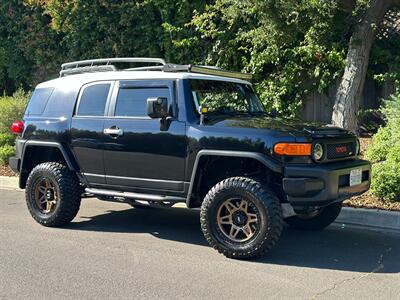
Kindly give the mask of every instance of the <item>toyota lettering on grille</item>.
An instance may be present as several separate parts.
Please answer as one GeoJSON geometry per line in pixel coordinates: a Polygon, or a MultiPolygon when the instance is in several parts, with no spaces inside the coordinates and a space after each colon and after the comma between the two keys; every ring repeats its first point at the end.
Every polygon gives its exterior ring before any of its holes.
{"type": "Polygon", "coordinates": [[[346,153],[347,151],[347,147],[345,146],[339,146],[337,147],[336,148],[336,153],[346,153]]]}

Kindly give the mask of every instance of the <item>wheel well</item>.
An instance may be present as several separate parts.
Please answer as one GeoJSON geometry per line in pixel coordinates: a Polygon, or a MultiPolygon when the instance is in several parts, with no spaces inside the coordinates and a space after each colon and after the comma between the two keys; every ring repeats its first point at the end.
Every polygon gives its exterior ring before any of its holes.
{"type": "Polygon", "coordinates": [[[47,162],[59,162],[68,165],[60,149],[56,147],[42,146],[27,146],[24,152],[23,162],[21,167],[20,178],[20,188],[25,188],[27,179],[32,169],[36,166],[42,163],[47,162]]]}
{"type": "Polygon", "coordinates": [[[217,183],[229,177],[242,176],[256,179],[269,185],[276,193],[279,198],[283,197],[282,186],[281,188],[282,175],[271,170],[259,161],[253,158],[231,157],[207,156],[200,158],[194,179],[192,192],[192,196],[190,200],[190,207],[199,207],[208,191],[217,183]]]}

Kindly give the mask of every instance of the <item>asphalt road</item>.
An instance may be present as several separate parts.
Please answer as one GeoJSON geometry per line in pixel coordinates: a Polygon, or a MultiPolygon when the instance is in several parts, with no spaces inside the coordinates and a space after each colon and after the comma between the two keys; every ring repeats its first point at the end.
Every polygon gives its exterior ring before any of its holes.
{"type": "Polygon", "coordinates": [[[321,232],[314,233],[298,231],[286,227],[279,245],[261,261],[238,261],[225,258],[207,245],[200,230],[198,211],[180,208],[166,209],[135,209],[125,204],[112,203],[91,199],[84,199],[78,216],[71,225],[61,229],[43,227],[34,222],[26,209],[23,192],[0,190],[0,299],[151,299],[288,299],[400,299],[400,234],[375,232],[335,225],[321,232]]]}

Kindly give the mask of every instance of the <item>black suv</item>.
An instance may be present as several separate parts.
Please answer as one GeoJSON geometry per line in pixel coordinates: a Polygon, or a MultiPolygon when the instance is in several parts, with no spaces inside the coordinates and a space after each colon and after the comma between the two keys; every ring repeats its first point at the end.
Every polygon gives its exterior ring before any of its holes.
{"type": "Polygon", "coordinates": [[[10,167],[20,173],[19,186],[26,189],[26,200],[30,213],[36,221],[45,226],[61,226],[70,222],[77,214],[82,197],[96,197],[103,200],[125,201],[137,207],[141,205],[167,207],[179,202],[186,203],[188,208],[201,208],[200,219],[203,233],[210,245],[228,257],[247,258],[261,255],[270,250],[279,239],[284,221],[291,226],[312,230],[322,229],[332,223],[340,213],[342,200],[368,190],[370,183],[370,163],[358,158],[360,145],[356,136],[340,128],[300,123],[277,117],[265,111],[250,83],[251,75],[226,71],[213,67],[167,64],[163,59],[149,58],[113,58],[82,61],[64,64],[58,78],[38,85],[29,101],[23,121],[13,124],[14,131],[20,134],[17,144],[17,156],[10,159],[10,167]]]}

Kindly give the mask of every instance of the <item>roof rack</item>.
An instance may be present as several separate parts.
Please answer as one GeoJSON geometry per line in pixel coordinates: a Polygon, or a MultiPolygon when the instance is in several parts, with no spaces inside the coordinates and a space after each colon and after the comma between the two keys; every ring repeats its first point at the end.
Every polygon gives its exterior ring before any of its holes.
{"type": "Polygon", "coordinates": [[[93,72],[112,71],[116,71],[117,69],[114,64],[117,63],[143,63],[158,64],[165,65],[166,63],[164,59],[158,58],[106,58],[102,59],[85,60],[72,62],[62,64],[60,73],[60,77],[63,77],[69,75],[84,73],[93,72]]]}
{"type": "Polygon", "coordinates": [[[63,64],[60,73],[60,77],[69,75],[94,72],[117,71],[115,63],[142,63],[157,64],[159,65],[153,65],[121,69],[119,70],[132,71],[153,71],[176,72],[187,72],[211,75],[234,78],[251,81],[252,77],[252,74],[246,73],[227,71],[217,67],[192,65],[167,64],[164,59],[158,58],[107,58],[103,59],[98,59],[78,61],[63,64]]]}
{"type": "Polygon", "coordinates": [[[204,74],[218,76],[234,78],[251,81],[253,75],[249,73],[244,73],[231,71],[227,71],[218,67],[210,66],[187,65],[167,64],[162,67],[162,71],[169,72],[188,72],[204,74]]]}

